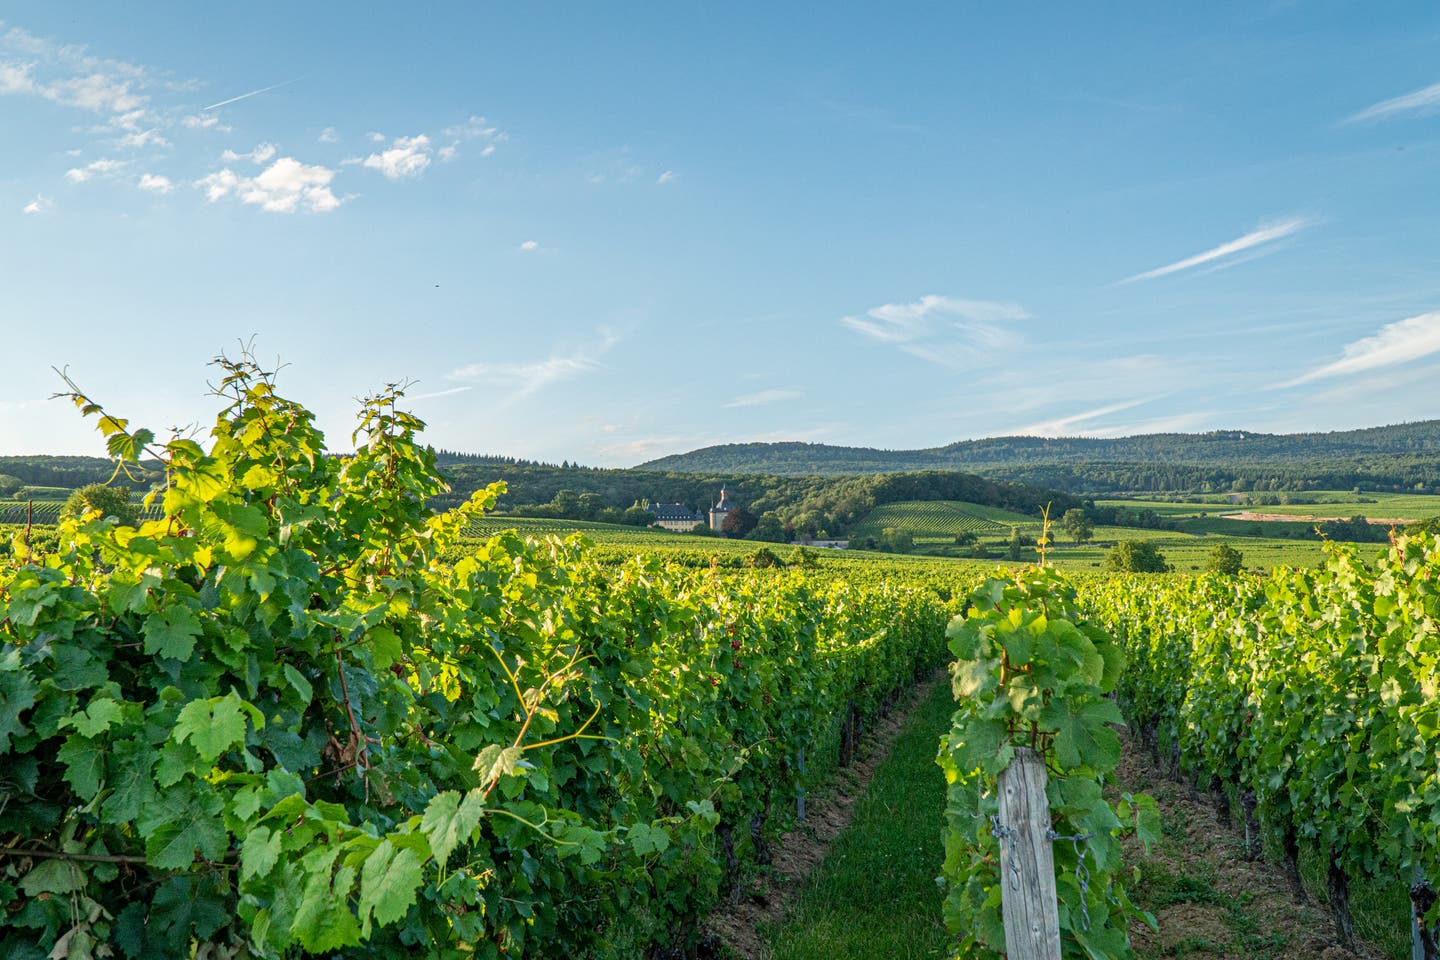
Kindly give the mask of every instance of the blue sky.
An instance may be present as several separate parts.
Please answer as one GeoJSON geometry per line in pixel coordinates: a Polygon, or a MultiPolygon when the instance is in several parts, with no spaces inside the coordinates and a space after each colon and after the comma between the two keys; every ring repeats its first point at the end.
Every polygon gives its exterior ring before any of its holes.
{"type": "Polygon", "coordinates": [[[281,388],[317,411],[336,448],[347,448],[355,396],[404,379],[437,447],[620,466],[713,443],[789,439],[907,449],[1006,433],[1116,435],[1159,430],[1335,430],[1440,416],[1440,8],[1432,4],[1284,3],[1082,5],[468,4],[101,4],[51,0],[0,8],[0,453],[100,452],[98,436],[55,393],[60,366],[117,414],[158,430],[211,420],[206,361],[244,339],[286,364],[281,388]]]}

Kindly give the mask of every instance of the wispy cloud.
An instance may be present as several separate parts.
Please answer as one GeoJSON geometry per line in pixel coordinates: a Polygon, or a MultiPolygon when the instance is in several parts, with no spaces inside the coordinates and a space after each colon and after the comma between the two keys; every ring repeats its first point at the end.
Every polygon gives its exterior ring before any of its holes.
{"type": "Polygon", "coordinates": [[[1400,96],[1379,102],[1344,119],[1341,124],[1351,124],[1391,118],[1400,115],[1424,115],[1440,109],[1440,82],[1400,96]]]}
{"type": "Polygon", "coordinates": [[[279,150],[273,143],[261,143],[248,153],[238,153],[230,148],[223,151],[221,158],[223,162],[231,163],[243,160],[248,160],[257,165],[261,165],[273,158],[279,150]]]}
{"type": "Polygon", "coordinates": [[[33,200],[22,208],[22,213],[28,215],[40,214],[50,210],[53,206],[53,201],[43,196],[37,195],[33,200]]]}
{"type": "Polygon", "coordinates": [[[660,185],[671,183],[678,179],[678,174],[670,170],[666,170],[657,177],[656,183],[660,185]]]}
{"type": "Polygon", "coordinates": [[[98,112],[127,113],[145,107],[150,97],[141,91],[165,85],[148,69],[129,62],[93,56],[84,45],[64,44],[32,34],[20,27],[11,27],[0,34],[0,57],[9,54],[23,59],[0,59],[0,94],[26,94],[39,96],[59,104],[98,112]]]}
{"type": "Polygon", "coordinates": [[[169,193],[173,188],[173,183],[169,178],[163,175],[144,173],[138,181],[138,187],[143,190],[161,194],[169,193]]]}
{"type": "Polygon", "coordinates": [[[506,405],[511,404],[527,398],[553,384],[574,378],[600,368],[602,357],[620,341],[619,335],[612,331],[602,329],[600,342],[588,349],[555,354],[541,360],[510,362],[481,362],[468,364],[451,371],[445,375],[445,379],[457,381],[484,381],[508,390],[506,405]]]}
{"type": "Polygon", "coordinates": [[[333,143],[338,142],[339,136],[335,127],[325,127],[318,136],[318,140],[323,143],[333,143]]]}
{"type": "Polygon", "coordinates": [[[1020,305],[1013,303],[961,299],[937,295],[927,295],[914,302],[886,304],[867,310],[864,316],[848,316],[840,319],[842,325],[873,340],[893,345],[919,358],[947,367],[961,367],[986,354],[1018,345],[1022,338],[1007,325],[1031,316],[1020,305]]]}
{"type": "Polygon", "coordinates": [[[1290,380],[1276,385],[1276,388],[1289,388],[1318,380],[1378,370],[1413,361],[1440,352],[1440,312],[1429,312],[1386,325],[1375,335],[1349,343],[1343,348],[1341,359],[1318,367],[1290,380]]]}
{"type": "Polygon", "coordinates": [[[405,399],[412,402],[429,400],[454,395],[471,391],[474,387],[466,385],[430,392],[408,396],[405,399]]]}
{"type": "Polygon", "coordinates": [[[1067,416],[1041,421],[1023,426],[1014,431],[1015,435],[1026,436],[1057,437],[1085,434],[1089,431],[1080,426],[1091,421],[1152,402],[1156,397],[1146,397],[1107,405],[1067,416]]]}
{"type": "Polygon", "coordinates": [[[518,245],[518,250],[525,252],[534,252],[540,250],[540,244],[534,240],[526,240],[518,245]]]}
{"type": "Polygon", "coordinates": [[[1249,233],[1193,256],[1117,281],[1117,286],[1165,276],[1207,264],[1288,237],[1314,225],[1316,221],[1311,218],[1294,217],[1281,221],[1262,225],[1249,233]]]}
{"type": "Polygon", "coordinates": [[[291,213],[302,208],[314,213],[331,212],[343,202],[329,189],[336,172],[321,165],[306,165],[291,157],[284,157],[277,160],[254,178],[239,176],[227,167],[196,181],[194,185],[205,190],[208,200],[213,203],[232,193],[244,203],[257,205],[269,212],[291,213]]]}
{"type": "Polygon", "coordinates": [[[294,83],[304,77],[297,77],[264,87],[233,97],[212,104],[202,108],[202,112],[206,112],[275,90],[294,83]]]}
{"type": "Polygon", "coordinates": [[[799,398],[803,395],[800,391],[787,389],[767,389],[735,397],[721,406],[728,408],[740,408],[761,406],[787,400],[799,398]]]}
{"type": "Polygon", "coordinates": [[[83,167],[71,168],[65,174],[65,178],[73,183],[83,183],[95,177],[110,174],[124,167],[127,162],[108,159],[99,159],[83,167]]]}
{"type": "Polygon", "coordinates": [[[220,122],[219,116],[213,114],[204,116],[198,115],[186,115],[181,117],[180,124],[184,128],[192,130],[206,130],[218,133],[228,133],[233,132],[233,128],[220,122]]]}

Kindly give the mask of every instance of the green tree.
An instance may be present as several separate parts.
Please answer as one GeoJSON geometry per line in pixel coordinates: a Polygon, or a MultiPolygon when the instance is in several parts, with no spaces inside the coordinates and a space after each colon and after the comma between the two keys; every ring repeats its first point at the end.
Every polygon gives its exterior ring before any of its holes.
{"type": "Polygon", "coordinates": [[[1208,555],[1207,571],[1233,576],[1238,574],[1243,568],[1243,555],[1239,550],[1226,543],[1219,543],[1214,546],[1208,555]]]}
{"type": "Polygon", "coordinates": [[[878,544],[880,550],[895,553],[909,553],[914,547],[913,536],[909,531],[893,527],[887,527],[882,529],[878,544]]]}
{"type": "Polygon", "coordinates": [[[1094,526],[1090,518],[1082,508],[1072,508],[1064,513],[1061,519],[1061,526],[1078,545],[1089,541],[1092,537],[1094,532],[1094,526]]]}
{"type": "Polygon", "coordinates": [[[747,536],[747,539],[769,542],[782,543],[786,540],[785,530],[779,516],[773,511],[767,511],[761,515],[757,523],[747,536]]]}
{"type": "Polygon", "coordinates": [[[743,538],[753,530],[758,522],[758,518],[744,507],[739,507],[728,513],[722,523],[722,532],[729,536],[736,538],[743,538]]]}
{"type": "Polygon", "coordinates": [[[137,513],[130,501],[131,490],[126,487],[91,484],[73,490],[61,511],[61,517],[80,516],[92,510],[101,510],[103,517],[116,517],[121,525],[132,526],[136,523],[137,513]]]}
{"type": "Polygon", "coordinates": [[[1125,540],[1118,543],[1105,555],[1105,569],[1122,572],[1169,573],[1172,568],[1152,541],[1125,540]]]}
{"type": "Polygon", "coordinates": [[[1008,542],[1008,556],[1010,560],[1018,562],[1023,558],[1025,545],[1024,541],[1021,537],[1020,532],[1018,527],[1012,526],[1010,536],[1008,542]]]}
{"type": "Polygon", "coordinates": [[[579,519],[590,520],[596,519],[605,507],[604,499],[599,493],[587,492],[579,495],[577,503],[577,515],[579,519]]]}
{"type": "Polygon", "coordinates": [[[0,474],[0,497],[12,496],[19,491],[24,484],[19,478],[6,474],[0,474]]]}

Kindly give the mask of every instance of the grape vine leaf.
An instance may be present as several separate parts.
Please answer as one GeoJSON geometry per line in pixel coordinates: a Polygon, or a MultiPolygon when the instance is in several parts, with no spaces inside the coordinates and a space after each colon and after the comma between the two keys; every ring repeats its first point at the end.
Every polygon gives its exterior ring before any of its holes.
{"type": "Polygon", "coordinates": [[[213,764],[231,745],[244,740],[245,722],[238,696],[232,692],[225,697],[191,701],[180,712],[173,734],[175,741],[182,743],[188,740],[206,762],[213,764]]]}
{"type": "Polygon", "coordinates": [[[145,653],[180,660],[188,660],[193,652],[196,640],[202,631],[197,615],[185,604],[174,604],[147,616],[143,628],[145,653]]]}
{"type": "Polygon", "coordinates": [[[422,881],[422,862],[414,851],[406,848],[396,849],[388,839],[381,842],[365,861],[361,874],[361,891],[358,908],[361,919],[361,931],[363,938],[370,935],[372,910],[374,922],[383,925],[403,917],[415,901],[416,891],[422,881]]]}
{"type": "Polygon", "coordinates": [[[421,830],[426,834],[436,861],[443,866],[451,853],[464,837],[468,836],[478,823],[484,811],[484,796],[480,789],[470,791],[463,799],[457,791],[446,791],[438,795],[428,804],[422,817],[421,830]]]}

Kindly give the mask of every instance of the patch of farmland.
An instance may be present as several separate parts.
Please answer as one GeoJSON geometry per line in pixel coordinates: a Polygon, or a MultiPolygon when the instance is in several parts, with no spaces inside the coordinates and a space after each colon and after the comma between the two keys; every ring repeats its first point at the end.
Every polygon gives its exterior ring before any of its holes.
{"type": "Polygon", "coordinates": [[[874,509],[860,521],[852,532],[852,538],[878,536],[887,527],[909,532],[916,541],[949,539],[966,532],[981,536],[1008,535],[1011,527],[1030,528],[1039,526],[1039,519],[999,508],[960,501],[910,501],[882,505],[874,509]]]}

